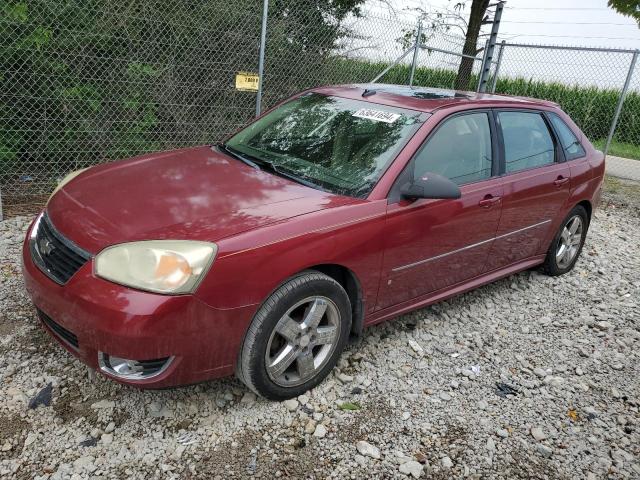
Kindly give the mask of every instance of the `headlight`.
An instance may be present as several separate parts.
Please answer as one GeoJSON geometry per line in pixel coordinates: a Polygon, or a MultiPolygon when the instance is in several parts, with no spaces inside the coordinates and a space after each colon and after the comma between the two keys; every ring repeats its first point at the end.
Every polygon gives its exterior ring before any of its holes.
{"type": "Polygon", "coordinates": [[[61,180],[53,191],[48,200],[49,200],[61,189],[72,180],[90,167],[89,167],[75,171],[72,172],[67,175],[61,180]]]}
{"type": "Polygon", "coordinates": [[[95,275],[116,283],[147,291],[168,294],[179,294],[192,292],[207,272],[217,252],[217,246],[212,243],[194,241],[153,240],[122,244],[107,248],[98,254],[95,259],[95,275]]]}

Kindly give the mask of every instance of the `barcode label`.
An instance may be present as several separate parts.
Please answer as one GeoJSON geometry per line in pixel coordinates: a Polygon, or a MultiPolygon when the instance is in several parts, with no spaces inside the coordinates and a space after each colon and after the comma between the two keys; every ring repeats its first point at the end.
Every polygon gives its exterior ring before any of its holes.
{"type": "Polygon", "coordinates": [[[368,109],[360,109],[352,114],[354,116],[360,118],[383,122],[388,123],[392,123],[402,116],[399,114],[376,110],[368,109]]]}

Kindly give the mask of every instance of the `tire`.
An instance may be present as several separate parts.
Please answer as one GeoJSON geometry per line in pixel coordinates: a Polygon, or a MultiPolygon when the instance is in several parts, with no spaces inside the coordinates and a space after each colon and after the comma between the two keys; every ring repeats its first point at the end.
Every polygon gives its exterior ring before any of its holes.
{"type": "Polygon", "coordinates": [[[285,282],[266,300],[255,315],[245,337],[240,353],[236,375],[247,387],[259,395],[271,400],[284,400],[298,396],[319,384],[335,366],[348,340],[351,324],[351,305],[347,294],[340,284],[330,277],[319,272],[306,271],[285,282]]]}
{"type": "Polygon", "coordinates": [[[589,217],[584,207],[580,206],[576,206],[569,213],[562,223],[551,244],[546,256],[542,269],[547,274],[551,276],[557,276],[565,274],[573,269],[578,259],[583,248],[589,224],[589,217]]]}

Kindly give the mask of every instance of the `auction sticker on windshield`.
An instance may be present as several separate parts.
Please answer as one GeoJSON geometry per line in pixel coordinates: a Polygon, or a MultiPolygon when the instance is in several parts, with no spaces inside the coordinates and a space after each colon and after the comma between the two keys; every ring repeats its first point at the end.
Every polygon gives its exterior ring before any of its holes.
{"type": "Polygon", "coordinates": [[[388,123],[392,123],[402,116],[400,114],[394,113],[377,110],[369,109],[360,109],[353,113],[355,117],[388,123]]]}

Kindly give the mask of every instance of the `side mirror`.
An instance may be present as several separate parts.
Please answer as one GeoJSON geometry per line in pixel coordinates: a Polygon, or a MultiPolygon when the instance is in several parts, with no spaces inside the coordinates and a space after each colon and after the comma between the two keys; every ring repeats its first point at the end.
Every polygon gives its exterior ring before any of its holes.
{"type": "Polygon", "coordinates": [[[438,174],[427,172],[417,179],[402,186],[400,192],[403,198],[408,199],[457,199],[461,197],[461,192],[458,186],[449,179],[438,174]]]}

